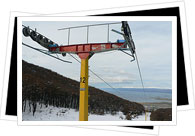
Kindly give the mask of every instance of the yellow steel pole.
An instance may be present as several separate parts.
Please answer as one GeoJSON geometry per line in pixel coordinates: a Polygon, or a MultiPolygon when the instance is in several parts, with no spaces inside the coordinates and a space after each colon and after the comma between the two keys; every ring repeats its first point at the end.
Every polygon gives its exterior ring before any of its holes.
{"type": "Polygon", "coordinates": [[[80,81],[80,95],[79,110],[79,120],[82,121],[88,121],[88,57],[84,59],[81,59],[81,66],[80,81]]]}

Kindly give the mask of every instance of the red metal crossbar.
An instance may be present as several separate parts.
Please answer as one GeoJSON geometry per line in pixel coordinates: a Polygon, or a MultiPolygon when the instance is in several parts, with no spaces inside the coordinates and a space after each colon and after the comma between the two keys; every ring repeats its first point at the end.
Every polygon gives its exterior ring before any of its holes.
{"type": "MultiPolygon", "coordinates": [[[[95,53],[108,51],[112,50],[115,50],[119,48],[125,43],[94,43],[92,44],[85,44],[69,45],[65,46],[51,47],[49,49],[50,52],[61,53],[71,53],[75,54],[84,53],[95,53]]],[[[126,48],[128,47],[124,46],[121,48],[126,48]]]]}

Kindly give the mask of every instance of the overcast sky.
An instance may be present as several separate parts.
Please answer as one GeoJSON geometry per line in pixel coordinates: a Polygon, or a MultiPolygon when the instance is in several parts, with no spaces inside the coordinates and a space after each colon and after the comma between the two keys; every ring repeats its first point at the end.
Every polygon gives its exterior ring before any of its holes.
{"type": "MultiPolygon", "coordinates": [[[[135,42],[136,50],[138,57],[145,87],[166,88],[171,88],[172,84],[172,56],[172,25],[170,21],[130,21],[129,24],[131,29],[134,42],[135,42]]],[[[107,82],[114,87],[118,88],[141,87],[141,83],[137,66],[136,61],[130,62],[131,58],[125,54],[119,51],[109,51],[111,52],[99,53],[95,54],[89,61],[89,65],[91,70],[92,70],[107,82]]],[[[74,60],[71,56],[67,55],[66,57],[58,56],[62,59],[72,61],[72,64],[62,62],[50,57],[28,48],[23,46],[23,52],[22,56],[24,60],[30,63],[44,67],[65,76],[75,80],[79,81],[80,77],[80,64],[74,60]]],[[[40,22],[35,21],[29,22],[25,21],[23,24],[32,28],[36,28],[38,32],[46,36],[60,45],[67,45],[68,41],[67,37],[68,31],[66,30],[58,31],[59,28],[92,24],[109,23],[109,22],[84,22],[79,21],[75,22],[70,22],[66,21],[56,22],[52,21],[48,22],[44,21],[40,22]]],[[[95,27],[91,27],[89,31],[89,43],[103,42],[107,42],[107,26],[97,26],[95,27]]],[[[71,30],[70,39],[70,44],[86,43],[86,28],[80,28],[71,30]]],[[[110,88],[107,85],[91,73],[89,73],[89,85],[99,88],[110,88]]],[[[37,48],[43,49],[40,45],[33,41],[28,37],[23,37],[23,42],[37,48]]],[[[114,42],[118,39],[124,39],[119,35],[110,31],[109,41],[114,42]]],[[[120,31],[121,25],[117,24],[118,25],[111,25],[109,30],[114,29],[120,31]]],[[[74,56],[79,59],[75,54],[74,56]]]]}

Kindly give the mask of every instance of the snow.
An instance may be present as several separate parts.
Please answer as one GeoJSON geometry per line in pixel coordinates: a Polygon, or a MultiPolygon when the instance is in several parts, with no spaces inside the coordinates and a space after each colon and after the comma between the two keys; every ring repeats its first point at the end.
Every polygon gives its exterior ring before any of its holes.
{"type": "MultiPolygon", "coordinates": [[[[79,111],[77,111],[74,109],[65,108],[59,107],[50,106],[46,107],[44,104],[41,109],[41,105],[37,104],[37,108],[35,114],[34,113],[34,117],[32,112],[29,112],[29,108],[27,105],[25,112],[22,113],[22,117],[23,121],[78,121],[79,119],[79,111]]],[[[130,120],[125,120],[125,116],[122,112],[118,112],[116,115],[106,114],[103,115],[89,114],[88,120],[91,121],[128,121],[130,120]]],[[[145,114],[143,114],[131,120],[136,121],[144,121],[145,119],[145,114]]],[[[149,113],[147,118],[149,121],[149,118],[150,114],[149,113]]]]}
{"type": "MultiPolygon", "coordinates": [[[[141,115],[131,120],[134,121],[145,121],[145,113],[141,115]]],[[[151,112],[147,112],[146,114],[147,116],[146,120],[147,118],[147,121],[150,121],[150,118],[151,112]]]]}
{"type": "MultiPolygon", "coordinates": [[[[59,108],[51,106],[46,107],[48,108],[45,107],[40,109],[40,108],[36,110],[34,117],[33,115],[34,114],[27,109],[24,113],[23,111],[22,118],[23,120],[36,121],[78,121],[79,119],[79,111],[74,110],[76,109],[63,108],[59,108]]],[[[109,114],[101,115],[89,114],[88,120],[91,121],[121,121],[123,120],[119,117],[125,118],[125,114],[124,116],[122,112],[117,113],[119,114],[113,115],[109,114]]]]}

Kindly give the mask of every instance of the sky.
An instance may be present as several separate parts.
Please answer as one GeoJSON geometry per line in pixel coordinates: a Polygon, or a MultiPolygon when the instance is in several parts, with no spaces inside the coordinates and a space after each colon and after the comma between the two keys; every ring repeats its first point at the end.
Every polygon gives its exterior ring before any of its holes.
{"type": "MultiPolygon", "coordinates": [[[[129,21],[128,23],[131,29],[132,35],[134,41],[143,79],[144,86],[147,88],[172,88],[172,23],[169,21],[129,21]]],[[[142,86],[136,61],[131,62],[131,57],[127,55],[120,51],[112,51],[101,53],[97,53],[92,56],[89,61],[89,68],[107,82],[115,88],[141,88],[142,86]]],[[[23,46],[22,49],[22,56],[23,60],[36,65],[49,69],[58,73],[66,77],[79,81],[80,79],[80,64],[67,54],[66,58],[58,55],[61,59],[67,60],[73,63],[64,63],[55,59],[45,55],[36,51],[23,46]]],[[[49,38],[60,45],[68,45],[68,30],[63,30],[59,31],[58,28],[70,27],[84,25],[106,23],[112,23],[110,22],[98,21],[94,22],[90,21],[73,21],[75,22],[67,21],[49,21],[24,21],[23,24],[33,29],[36,28],[36,31],[49,38]]],[[[89,43],[104,43],[108,41],[107,36],[107,26],[97,26],[89,28],[89,43]]],[[[72,29],[70,33],[70,44],[78,44],[87,42],[87,37],[86,28],[80,28],[76,29],[72,29]]],[[[105,83],[90,72],[89,73],[89,85],[93,86],[97,88],[110,88],[105,83]]],[[[23,42],[37,48],[45,49],[35,42],[29,37],[22,37],[23,42]]],[[[115,42],[119,39],[123,39],[123,37],[109,30],[109,42],[115,42]]],[[[114,25],[110,25],[110,30],[113,29],[120,31],[121,27],[121,24],[116,24],[114,25]]],[[[78,59],[80,58],[76,55],[73,55],[78,59]]]]}

